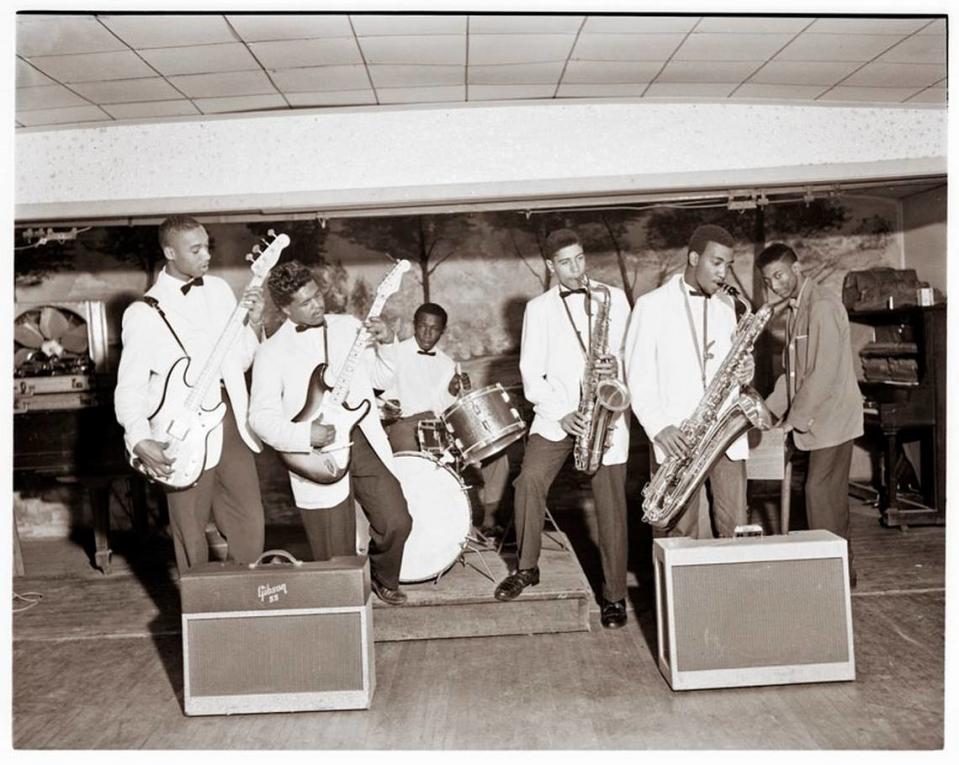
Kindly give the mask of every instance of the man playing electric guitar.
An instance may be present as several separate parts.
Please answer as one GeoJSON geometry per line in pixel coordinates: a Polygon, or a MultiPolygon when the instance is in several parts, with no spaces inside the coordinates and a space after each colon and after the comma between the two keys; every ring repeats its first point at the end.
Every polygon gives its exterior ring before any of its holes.
{"type": "MultiPolygon", "coordinates": [[[[167,262],[146,296],[157,304],[137,300],[125,310],[122,322],[122,349],[114,398],[117,420],[124,429],[127,448],[145,474],[160,481],[173,472],[174,462],[164,450],[170,443],[154,439],[149,420],[162,404],[169,371],[184,355],[191,361],[186,381],[192,385],[238,306],[232,288],[223,280],[207,274],[211,258],[208,233],[195,219],[178,215],[163,221],[159,230],[159,242],[167,262]]],[[[262,305],[262,288],[252,287],[246,290],[239,303],[250,318],[226,353],[213,384],[207,388],[201,406],[210,411],[225,402],[226,411],[221,422],[212,428],[205,440],[206,452],[202,473],[195,485],[176,490],[165,486],[177,565],[179,573],[208,560],[208,545],[205,530],[211,516],[227,540],[231,557],[240,563],[254,562],[264,549],[264,517],[256,468],[252,451],[260,451],[261,446],[247,424],[248,397],[244,373],[251,363],[258,343],[262,305]]]]}
{"type": "Polygon", "coordinates": [[[379,344],[393,340],[393,332],[380,318],[370,318],[365,325],[350,315],[325,315],[324,299],[310,270],[295,260],[277,266],[268,277],[267,290],[286,321],[258,348],[253,369],[250,414],[251,427],[286,460],[293,456],[305,461],[315,458],[321,467],[335,456],[347,471],[341,478],[314,476],[313,480],[287,462],[294,501],[299,509],[315,560],[325,560],[337,555],[355,555],[355,530],[354,496],[370,522],[370,559],[373,591],[383,601],[394,606],[405,602],[406,596],[398,587],[404,545],[413,525],[401,487],[392,470],[392,452],[376,412],[370,415],[374,387],[383,388],[392,371],[379,353],[379,344]],[[319,392],[330,397],[342,385],[346,396],[336,409],[310,420],[310,401],[319,392]],[[373,347],[364,347],[357,359],[354,344],[364,330],[370,334],[373,347]]]}

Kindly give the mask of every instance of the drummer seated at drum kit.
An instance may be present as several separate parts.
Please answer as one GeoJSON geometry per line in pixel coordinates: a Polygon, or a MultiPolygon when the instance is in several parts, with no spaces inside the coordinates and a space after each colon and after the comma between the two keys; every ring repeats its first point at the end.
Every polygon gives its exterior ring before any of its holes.
{"type": "MultiPolygon", "coordinates": [[[[444,416],[458,401],[457,397],[470,391],[471,387],[468,375],[460,372],[452,359],[436,346],[447,326],[448,314],[439,304],[423,303],[414,313],[414,336],[383,350],[394,367],[393,382],[381,397],[381,413],[393,452],[424,452],[442,460],[459,463],[464,462],[462,453],[454,447],[444,416]]],[[[481,482],[480,499],[484,509],[480,532],[488,536],[496,535],[495,516],[508,479],[509,466],[505,453],[494,456],[491,451],[489,455],[477,455],[477,461],[468,465],[456,464],[467,480],[481,482]],[[474,466],[481,462],[479,469],[474,466]]],[[[508,425],[514,423],[510,416],[508,425]]]]}

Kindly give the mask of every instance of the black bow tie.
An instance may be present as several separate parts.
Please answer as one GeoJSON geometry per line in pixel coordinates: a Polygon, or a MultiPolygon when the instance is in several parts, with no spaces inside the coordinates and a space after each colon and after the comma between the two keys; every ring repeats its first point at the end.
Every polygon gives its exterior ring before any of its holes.
{"type": "Polygon", "coordinates": [[[419,350],[416,352],[420,355],[431,356],[431,357],[436,355],[436,351],[431,351],[419,350]]]}
{"type": "Polygon", "coordinates": [[[313,325],[298,324],[295,326],[295,330],[297,333],[304,332],[308,330],[319,328],[325,326],[325,321],[324,323],[313,325]]]}
{"type": "Polygon", "coordinates": [[[194,286],[201,287],[205,284],[202,276],[191,280],[187,282],[180,287],[182,294],[186,295],[194,286]]]}
{"type": "Polygon", "coordinates": [[[565,290],[560,289],[559,295],[562,300],[573,294],[586,294],[586,288],[575,288],[577,289],[565,290]]]}
{"type": "Polygon", "coordinates": [[[688,294],[694,297],[702,297],[708,299],[712,296],[702,291],[698,290],[690,290],[688,294]]]}

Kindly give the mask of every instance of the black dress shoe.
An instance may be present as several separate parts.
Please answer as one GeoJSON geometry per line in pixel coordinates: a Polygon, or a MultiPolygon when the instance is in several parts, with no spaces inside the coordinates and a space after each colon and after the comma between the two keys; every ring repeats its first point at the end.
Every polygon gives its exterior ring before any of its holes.
{"type": "Polygon", "coordinates": [[[375,595],[383,602],[389,605],[404,605],[407,601],[407,595],[398,588],[396,589],[389,588],[379,582],[375,578],[371,578],[371,587],[375,595]]]}
{"type": "Polygon", "coordinates": [[[526,587],[537,585],[540,581],[540,572],[538,567],[527,569],[520,569],[506,577],[497,587],[494,594],[497,600],[506,601],[512,600],[519,596],[526,587]]]}
{"type": "Polygon", "coordinates": [[[601,610],[601,623],[604,628],[619,628],[624,626],[627,621],[627,614],[625,600],[620,600],[614,602],[603,600],[601,610]]]}

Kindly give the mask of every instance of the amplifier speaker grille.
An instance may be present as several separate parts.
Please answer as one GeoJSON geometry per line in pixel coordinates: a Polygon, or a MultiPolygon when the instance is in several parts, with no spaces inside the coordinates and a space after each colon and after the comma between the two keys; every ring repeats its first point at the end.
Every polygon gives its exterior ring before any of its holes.
{"type": "Polygon", "coordinates": [[[840,662],[846,661],[849,655],[846,625],[847,615],[843,589],[834,583],[842,581],[844,562],[840,557],[680,566],[672,569],[674,600],[683,607],[675,609],[676,630],[675,667],[681,671],[840,662]]]}
{"type": "Polygon", "coordinates": [[[363,652],[361,613],[283,614],[273,613],[255,616],[191,619],[188,625],[189,663],[189,691],[192,696],[227,696],[237,694],[265,694],[351,690],[363,687],[363,652]]]}

